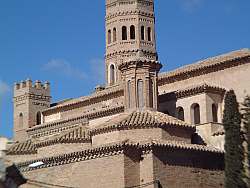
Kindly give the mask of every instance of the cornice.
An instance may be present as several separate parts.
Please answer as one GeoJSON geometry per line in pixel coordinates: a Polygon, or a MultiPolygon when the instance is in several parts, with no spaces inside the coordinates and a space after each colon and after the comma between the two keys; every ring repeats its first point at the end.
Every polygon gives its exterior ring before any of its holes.
{"type": "Polygon", "coordinates": [[[134,10],[136,11],[122,11],[114,13],[115,14],[110,14],[106,16],[105,20],[108,21],[111,19],[122,16],[127,16],[136,15],[148,17],[153,18],[155,17],[154,13],[146,12],[138,10],[134,10]]]}
{"type": "Polygon", "coordinates": [[[156,70],[157,71],[158,71],[162,68],[162,64],[160,62],[152,60],[149,60],[145,58],[135,58],[134,60],[123,62],[118,65],[118,69],[121,70],[126,70],[130,68],[131,67],[137,68],[142,67],[150,67],[156,70]]]}
{"type": "Polygon", "coordinates": [[[201,145],[189,144],[183,142],[171,141],[148,141],[144,143],[135,143],[124,141],[125,142],[113,143],[99,147],[71,153],[52,157],[44,158],[18,163],[17,166],[22,172],[32,171],[33,170],[52,167],[55,166],[59,166],[67,164],[96,159],[97,158],[101,158],[110,156],[119,155],[124,153],[128,150],[136,152],[141,156],[150,152],[154,152],[154,150],[159,148],[166,149],[170,148],[176,150],[187,150],[201,152],[212,153],[215,155],[224,155],[224,151],[209,147],[201,145]],[[38,167],[34,168],[30,168],[29,165],[38,162],[43,162],[44,164],[38,167]]]}
{"type": "Polygon", "coordinates": [[[99,127],[94,129],[90,130],[90,133],[91,137],[97,135],[111,132],[116,131],[126,130],[141,129],[163,128],[161,129],[169,128],[178,128],[185,129],[188,131],[195,131],[195,126],[191,125],[190,125],[175,118],[159,112],[153,112],[149,111],[141,112],[136,112],[136,111],[126,115],[122,115],[113,120],[114,122],[110,121],[112,122],[105,123],[99,127]]]}
{"type": "Polygon", "coordinates": [[[71,100],[57,106],[44,110],[43,113],[45,115],[50,114],[55,112],[66,111],[76,108],[82,107],[83,106],[87,106],[111,99],[120,97],[124,96],[124,92],[123,88],[119,85],[117,86],[112,88],[108,88],[104,90],[96,92],[94,94],[76,99],[71,100]]]}
{"type": "Polygon", "coordinates": [[[55,122],[44,124],[45,125],[36,126],[32,128],[27,130],[28,134],[33,138],[37,138],[54,134],[67,130],[71,129],[80,125],[87,124],[88,124],[89,120],[90,120],[107,116],[123,112],[124,110],[124,106],[116,106],[118,107],[111,108],[106,110],[100,111],[93,113],[85,114],[81,116],[69,119],[57,121],[55,122]]]}
{"type": "Polygon", "coordinates": [[[227,54],[225,54],[218,56],[206,59],[196,63],[185,66],[170,72],[160,74],[159,77],[159,86],[176,82],[203,75],[208,74],[213,72],[217,72],[226,69],[245,64],[250,63],[250,50],[248,49],[241,49],[243,50],[234,51],[227,54]]]}
{"type": "Polygon", "coordinates": [[[17,102],[29,99],[35,100],[42,101],[50,102],[51,98],[51,96],[37,95],[33,93],[25,93],[25,94],[15,97],[13,97],[13,101],[16,102],[17,102]]]}
{"type": "Polygon", "coordinates": [[[105,56],[105,58],[112,58],[113,56],[126,54],[129,53],[143,52],[144,54],[149,55],[158,56],[156,52],[144,50],[138,49],[135,49],[131,50],[124,50],[116,51],[112,53],[107,53],[105,56]]]}
{"type": "Polygon", "coordinates": [[[221,88],[216,86],[209,85],[205,83],[204,84],[195,86],[181,90],[179,90],[175,92],[177,99],[184,98],[196,95],[202,93],[212,93],[217,94],[223,96],[225,94],[226,90],[225,88],[221,88]]]}

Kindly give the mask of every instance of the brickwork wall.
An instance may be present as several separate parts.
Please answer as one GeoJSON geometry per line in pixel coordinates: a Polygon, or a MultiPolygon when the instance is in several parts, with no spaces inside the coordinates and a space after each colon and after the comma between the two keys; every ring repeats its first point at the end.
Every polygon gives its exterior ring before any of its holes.
{"type": "MultiPolygon", "coordinates": [[[[148,153],[143,155],[142,154],[142,159],[140,163],[140,183],[142,184],[150,182],[153,182],[154,180],[154,172],[153,159],[153,155],[152,153],[148,153]]],[[[152,184],[153,185],[148,185],[147,188],[157,188],[156,186],[152,184]]]]}
{"type": "MultiPolygon", "coordinates": [[[[85,188],[96,188],[100,187],[105,188],[125,188],[124,181],[124,154],[119,155],[111,156],[73,163],[70,164],[53,167],[26,172],[24,174],[26,178],[42,182],[46,182],[46,183],[62,185],[72,187],[85,188]]],[[[21,188],[33,188],[38,187],[26,184],[21,188]]]]}
{"type": "Polygon", "coordinates": [[[9,160],[14,162],[15,163],[25,162],[26,161],[33,160],[37,159],[37,154],[32,154],[30,155],[8,155],[5,157],[9,160]]]}
{"type": "Polygon", "coordinates": [[[184,155],[182,151],[163,151],[157,151],[153,159],[154,173],[155,179],[160,180],[161,184],[163,188],[167,187],[176,188],[185,188],[189,187],[194,188],[212,188],[217,187],[215,188],[223,187],[224,181],[224,174],[222,170],[215,167],[222,166],[222,158],[213,156],[208,153],[203,153],[197,154],[199,153],[185,151],[184,155]]]}
{"type": "Polygon", "coordinates": [[[170,127],[172,128],[167,128],[164,130],[162,130],[162,139],[165,140],[171,140],[180,141],[188,143],[191,143],[191,137],[193,133],[193,131],[186,130],[179,128],[174,128],[170,127]]]}
{"type": "Polygon", "coordinates": [[[63,143],[59,144],[49,146],[43,147],[42,147],[38,149],[38,155],[37,153],[38,158],[42,158],[46,157],[53,156],[57,155],[70,153],[80,151],[87,149],[89,149],[91,147],[91,143],[80,143],[66,144],[63,143]]]}
{"type": "Polygon", "coordinates": [[[95,113],[96,111],[100,111],[114,107],[122,105],[123,101],[123,97],[117,97],[119,98],[115,98],[108,100],[100,102],[90,105],[77,108],[74,109],[61,112],[61,117],[62,119],[75,117],[90,113],[95,113]]]}
{"type": "Polygon", "coordinates": [[[165,130],[160,128],[149,128],[147,129],[137,129],[127,130],[115,131],[101,134],[93,136],[92,138],[92,142],[93,146],[98,146],[110,143],[122,141],[127,140],[135,142],[139,142],[140,141],[153,139],[160,140],[158,139],[169,140],[173,140],[182,141],[187,143],[191,143],[191,136],[193,132],[186,130],[175,128],[166,128],[165,130]]]}
{"type": "Polygon", "coordinates": [[[132,150],[127,152],[126,151],[124,158],[124,169],[125,183],[125,187],[131,187],[135,186],[140,185],[140,155],[136,150],[132,150]]]}

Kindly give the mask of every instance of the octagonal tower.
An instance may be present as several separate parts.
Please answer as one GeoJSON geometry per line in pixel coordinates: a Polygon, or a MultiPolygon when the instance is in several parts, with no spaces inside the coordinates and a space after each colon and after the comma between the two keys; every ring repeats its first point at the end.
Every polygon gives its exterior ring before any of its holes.
{"type": "Polygon", "coordinates": [[[156,44],[155,39],[155,25],[154,4],[154,0],[106,0],[106,54],[105,58],[106,66],[106,75],[107,85],[112,85],[121,82],[121,73],[118,67],[121,63],[125,62],[129,59],[130,61],[134,56],[136,59],[136,54],[139,52],[144,57],[149,60],[157,60],[156,44]]]}

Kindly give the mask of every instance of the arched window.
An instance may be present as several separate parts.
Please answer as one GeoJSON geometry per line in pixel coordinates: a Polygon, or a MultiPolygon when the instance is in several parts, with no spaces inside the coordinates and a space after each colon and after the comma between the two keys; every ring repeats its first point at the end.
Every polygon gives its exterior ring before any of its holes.
{"type": "Polygon", "coordinates": [[[130,79],[127,83],[127,90],[128,94],[127,92],[128,100],[127,98],[128,102],[128,108],[132,107],[131,106],[131,83],[130,79]]]}
{"type": "Polygon", "coordinates": [[[196,103],[192,105],[191,108],[192,122],[192,124],[196,124],[194,125],[199,124],[200,124],[200,108],[199,104],[196,103]]]}
{"type": "Polygon", "coordinates": [[[111,30],[108,30],[108,44],[112,43],[111,42],[111,30]]]}
{"type": "Polygon", "coordinates": [[[145,27],[143,26],[141,26],[141,40],[145,40],[145,27]]]}
{"type": "Polygon", "coordinates": [[[143,91],[144,93],[143,88],[143,80],[138,80],[137,85],[137,91],[138,105],[139,108],[143,108],[144,106],[144,98],[143,91]]]}
{"type": "Polygon", "coordinates": [[[37,112],[36,119],[37,124],[36,122],[36,124],[39,125],[41,124],[41,112],[37,112]]]}
{"type": "Polygon", "coordinates": [[[212,110],[213,122],[216,122],[217,124],[218,120],[218,108],[217,104],[212,104],[212,110]]]}
{"type": "Polygon", "coordinates": [[[122,40],[127,40],[127,28],[128,27],[124,26],[122,28],[122,40]]]}
{"type": "Polygon", "coordinates": [[[148,41],[151,41],[152,39],[151,35],[152,31],[151,33],[151,29],[152,28],[148,27],[148,41]]]}
{"type": "Polygon", "coordinates": [[[116,34],[117,36],[116,32],[116,28],[113,28],[113,42],[116,42],[117,38],[117,37],[116,34]]]}
{"type": "Polygon", "coordinates": [[[177,118],[183,121],[184,121],[184,109],[182,107],[178,107],[177,110],[177,118]]]}
{"type": "Polygon", "coordinates": [[[18,119],[19,122],[18,123],[20,128],[24,127],[23,126],[23,113],[20,113],[19,116],[19,121],[18,119]]]}
{"type": "Polygon", "coordinates": [[[135,39],[135,27],[136,26],[132,25],[130,27],[130,39],[133,40],[135,39]]]}
{"type": "Polygon", "coordinates": [[[115,82],[115,67],[112,63],[110,66],[110,84],[114,84],[115,82]]]}

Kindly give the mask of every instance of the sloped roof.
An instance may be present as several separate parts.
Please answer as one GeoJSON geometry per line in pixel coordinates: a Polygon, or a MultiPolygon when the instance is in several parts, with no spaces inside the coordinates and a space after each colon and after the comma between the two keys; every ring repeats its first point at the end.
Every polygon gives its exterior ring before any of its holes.
{"type": "Polygon", "coordinates": [[[225,93],[227,89],[223,88],[206,83],[203,83],[201,84],[190,86],[181,90],[178,90],[174,93],[176,93],[177,98],[180,98],[189,96],[201,93],[208,92],[221,94],[221,95],[225,93]]]}
{"type": "Polygon", "coordinates": [[[26,140],[28,141],[13,144],[8,150],[7,153],[9,155],[19,155],[32,154],[36,154],[37,152],[37,148],[35,144],[32,140],[26,140]]]}
{"type": "Polygon", "coordinates": [[[161,127],[172,126],[176,127],[185,128],[195,129],[195,126],[191,125],[176,118],[162,113],[157,111],[145,110],[147,111],[136,111],[129,113],[124,113],[110,120],[90,131],[92,135],[93,134],[99,134],[103,132],[108,132],[114,130],[127,129],[131,128],[132,129],[138,128],[157,127],[161,127]]]}
{"type": "Polygon", "coordinates": [[[129,148],[133,148],[141,152],[145,151],[149,151],[156,147],[176,149],[177,150],[181,149],[182,150],[193,151],[213,153],[217,155],[223,155],[225,151],[214,148],[202,145],[190,144],[183,142],[179,141],[161,140],[146,140],[142,142],[131,142],[128,140],[119,142],[111,143],[97,147],[76,152],[72,153],[55,156],[46,158],[42,158],[34,160],[24,162],[17,164],[19,168],[23,171],[29,171],[34,170],[38,168],[46,168],[54,166],[63,165],[71,163],[74,163],[78,161],[91,160],[98,158],[106,157],[110,155],[117,155],[121,154],[123,150],[125,150],[129,148]],[[35,168],[29,168],[28,166],[33,163],[37,162],[41,161],[45,164],[35,168]]]}
{"type": "Polygon", "coordinates": [[[26,141],[22,142],[18,142],[14,144],[8,149],[7,154],[10,155],[19,155],[36,154],[38,148],[56,144],[61,143],[81,143],[90,142],[91,140],[89,132],[86,127],[80,126],[81,127],[77,127],[72,130],[68,131],[64,133],[45,140],[45,141],[34,140],[30,139],[26,141]]]}
{"type": "Polygon", "coordinates": [[[89,132],[87,128],[82,126],[80,127],[78,127],[72,130],[67,133],[62,135],[59,139],[61,142],[74,141],[87,141],[91,140],[89,132]]]}
{"type": "Polygon", "coordinates": [[[61,103],[55,106],[50,108],[43,111],[43,113],[48,113],[55,110],[67,107],[71,107],[72,106],[81,104],[84,105],[94,104],[94,103],[98,102],[98,100],[103,98],[104,97],[113,95],[119,93],[123,93],[123,87],[120,85],[113,85],[115,86],[111,86],[101,91],[96,92],[87,96],[85,96],[78,98],[72,99],[61,103]]]}
{"type": "Polygon", "coordinates": [[[162,147],[166,147],[178,149],[192,150],[206,152],[223,153],[224,153],[224,151],[213,147],[202,145],[193,144],[189,144],[185,142],[178,141],[172,140],[154,140],[150,143],[145,144],[146,146],[149,145],[157,146],[162,147]]]}
{"type": "Polygon", "coordinates": [[[199,61],[196,63],[181,67],[172,71],[167,72],[159,74],[159,85],[163,85],[166,81],[171,83],[179,80],[181,76],[185,79],[192,77],[192,74],[196,73],[200,75],[205,74],[207,70],[207,72],[211,72],[215,71],[220,68],[218,68],[213,70],[212,68],[219,65],[224,65],[229,67],[234,66],[236,66],[242,64],[242,62],[236,62],[236,64],[233,64],[235,60],[239,60],[245,58],[250,58],[250,49],[246,48],[247,49],[243,49],[235,51],[234,51],[221,55],[209,58],[199,61]]]}

